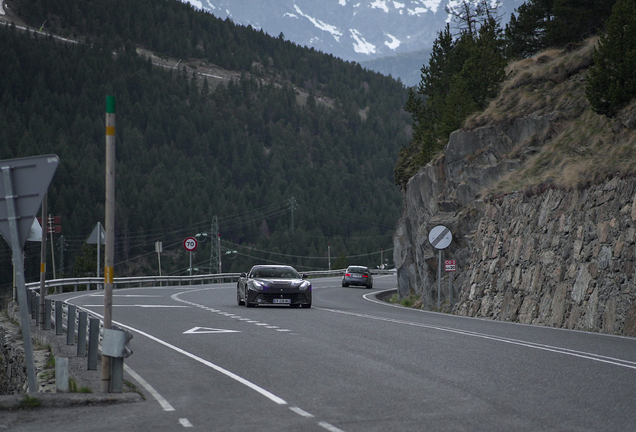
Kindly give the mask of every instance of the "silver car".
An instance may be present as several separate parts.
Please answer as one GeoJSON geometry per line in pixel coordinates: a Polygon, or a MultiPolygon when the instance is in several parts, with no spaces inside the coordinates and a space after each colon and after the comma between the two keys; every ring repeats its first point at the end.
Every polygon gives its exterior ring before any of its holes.
{"type": "Polygon", "coordinates": [[[373,277],[369,268],[362,266],[349,266],[346,270],[344,275],[342,279],[342,286],[347,287],[350,285],[365,286],[369,289],[373,287],[373,277]]]}

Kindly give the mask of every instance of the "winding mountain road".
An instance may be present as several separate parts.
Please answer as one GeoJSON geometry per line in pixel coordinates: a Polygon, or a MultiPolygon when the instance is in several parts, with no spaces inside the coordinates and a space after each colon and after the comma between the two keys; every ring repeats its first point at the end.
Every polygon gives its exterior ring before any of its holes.
{"type": "MultiPolygon", "coordinates": [[[[409,309],[376,300],[376,294],[396,286],[395,275],[375,277],[373,289],[341,287],[339,278],[313,279],[314,297],[312,309],[295,309],[284,306],[245,308],[236,304],[236,283],[188,286],[122,289],[114,292],[113,320],[135,334],[131,344],[134,354],[126,360],[126,375],[147,397],[142,403],[75,409],[63,430],[173,431],[188,428],[210,431],[325,431],[337,432],[400,431],[608,431],[636,430],[636,339],[468,318],[409,309]]],[[[102,315],[104,298],[100,292],[61,294],[70,302],[102,315]]]]}

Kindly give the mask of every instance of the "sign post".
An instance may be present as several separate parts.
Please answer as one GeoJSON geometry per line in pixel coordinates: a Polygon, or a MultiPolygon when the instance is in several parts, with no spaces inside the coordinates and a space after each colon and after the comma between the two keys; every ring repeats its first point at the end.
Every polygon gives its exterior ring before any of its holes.
{"type": "Polygon", "coordinates": [[[15,269],[16,285],[27,372],[28,393],[37,393],[37,382],[36,378],[32,344],[25,282],[23,256],[23,248],[31,229],[35,217],[44,197],[59,163],[59,158],[54,155],[41,156],[0,161],[0,233],[8,240],[11,247],[15,269]]]}
{"type": "Polygon", "coordinates": [[[452,283],[453,281],[453,274],[456,270],[456,261],[454,260],[445,260],[445,269],[449,274],[449,301],[452,307],[453,297],[452,283]]]}
{"type": "Polygon", "coordinates": [[[189,273],[191,277],[192,275],[192,253],[197,247],[198,243],[195,237],[189,237],[185,239],[183,244],[185,249],[190,252],[190,264],[189,273]]]}
{"type": "Polygon", "coordinates": [[[91,233],[86,241],[87,244],[97,244],[97,258],[96,277],[99,277],[100,273],[100,269],[101,257],[100,258],[101,250],[101,245],[105,243],[105,233],[100,221],[98,221],[95,227],[91,233]]]}
{"type": "Polygon", "coordinates": [[[158,257],[159,275],[160,277],[161,275],[161,264],[160,255],[162,252],[162,242],[160,241],[156,241],[155,244],[155,252],[157,253],[158,257]]]}
{"type": "Polygon", "coordinates": [[[437,305],[438,311],[441,307],[440,301],[441,293],[441,277],[442,255],[442,250],[448,247],[452,240],[452,235],[449,228],[442,225],[437,225],[429,233],[429,241],[432,246],[438,250],[438,282],[437,305]]]}

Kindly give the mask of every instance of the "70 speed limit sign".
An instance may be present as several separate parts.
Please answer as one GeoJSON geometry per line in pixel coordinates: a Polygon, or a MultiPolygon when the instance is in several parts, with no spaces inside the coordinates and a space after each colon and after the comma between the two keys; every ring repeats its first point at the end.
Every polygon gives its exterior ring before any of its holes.
{"type": "Polygon", "coordinates": [[[198,244],[197,240],[193,237],[189,237],[184,240],[184,241],[183,245],[186,250],[191,252],[195,250],[196,249],[198,244]]]}

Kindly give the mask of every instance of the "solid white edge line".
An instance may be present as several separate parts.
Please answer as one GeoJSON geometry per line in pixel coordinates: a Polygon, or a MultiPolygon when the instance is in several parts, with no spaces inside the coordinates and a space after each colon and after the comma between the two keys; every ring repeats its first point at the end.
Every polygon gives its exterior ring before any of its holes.
{"type": "Polygon", "coordinates": [[[474,337],[506,343],[555,353],[575,357],[626,368],[636,370],[636,363],[629,361],[595,354],[581,351],[576,351],[564,348],[530,342],[525,341],[469,331],[439,326],[401,320],[339,310],[326,308],[316,308],[323,310],[341,314],[354,316],[387,322],[424,328],[474,337]]]}
{"type": "Polygon", "coordinates": [[[284,405],[288,404],[285,400],[249,381],[211,362],[173,345],[145,332],[123,324],[116,321],[117,325],[135,332],[167,347],[196,361],[217,371],[238,382],[259,393],[274,402],[280,405],[284,405]]]}
{"type": "Polygon", "coordinates": [[[124,363],[124,368],[126,372],[130,375],[145,389],[153,396],[162,407],[166,411],[175,411],[174,407],[172,407],[170,403],[157,392],[152,386],[133,370],[129,366],[124,363]]]}
{"type": "Polygon", "coordinates": [[[614,338],[634,340],[634,337],[630,336],[618,335],[603,333],[599,333],[582,330],[570,329],[559,327],[552,327],[534,324],[530,324],[508,321],[497,321],[484,317],[474,317],[433,311],[406,307],[398,304],[394,304],[376,299],[378,295],[391,291],[397,291],[396,287],[379,291],[371,292],[363,295],[363,298],[368,301],[385,306],[409,310],[418,313],[422,313],[445,316],[447,317],[451,316],[456,318],[468,320],[476,320],[504,325],[523,326],[531,327],[549,331],[573,332],[607,338],[614,338]]]}
{"type": "MultiPolygon", "coordinates": [[[[121,327],[137,333],[163,345],[196,361],[217,371],[238,382],[259,393],[274,402],[280,405],[287,405],[286,401],[270,392],[247,380],[213,363],[195,355],[175,346],[152,335],[119,322],[113,321],[113,322],[121,327]]],[[[102,319],[104,317],[92,311],[90,312],[102,319]]],[[[82,295],[67,299],[67,301],[83,296],[82,295]]]]}

